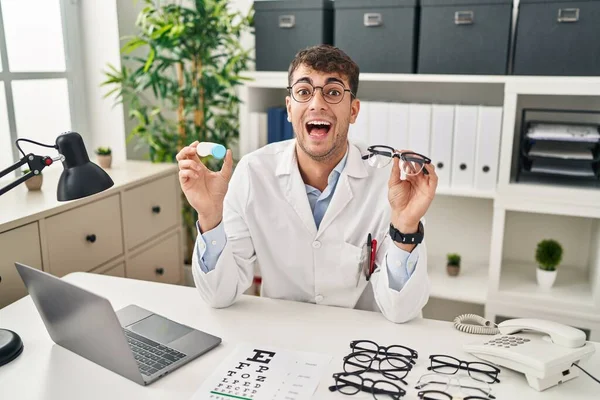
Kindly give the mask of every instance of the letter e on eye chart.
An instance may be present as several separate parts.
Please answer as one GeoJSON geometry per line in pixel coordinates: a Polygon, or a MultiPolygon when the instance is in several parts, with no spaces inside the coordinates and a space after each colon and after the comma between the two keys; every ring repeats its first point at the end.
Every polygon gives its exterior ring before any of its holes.
{"type": "Polygon", "coordinates": [[[331,356],[323,354],[299,352],[265,346],[246,344],[241,344],[226,358],[202,384],[190,400],[299,400],[310,399],[314,393],[323,374],[325,368],[331,360],[331,356]]]}

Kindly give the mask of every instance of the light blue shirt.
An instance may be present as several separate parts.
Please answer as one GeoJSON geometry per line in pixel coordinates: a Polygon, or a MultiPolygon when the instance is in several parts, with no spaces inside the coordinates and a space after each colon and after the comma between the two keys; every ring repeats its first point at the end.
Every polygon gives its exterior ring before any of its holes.
{"type": "MultiPolygon", "coordinates": [[[[398,291],[402,289],[414,271],[418,260],[418,252],[416,248],[410,253],[403,250],[393,244],[389,247],[386,259],[390,288],[398,291]]],[[[222,221],[218,226],[200,235],[200,228],[197,222],[198,236],[196,250],[201,270],[205,273],[212,271],[215,267],[218,259],[227,241],[222,221]]],[[[323,192],[309,185],[305,184],[306,191],[317,229],[319,227],[335,191],[340,176],[346,164],[348,153],[347,151],[345,157],[337,164],[328,177],[328,184],[323,192]]]]}

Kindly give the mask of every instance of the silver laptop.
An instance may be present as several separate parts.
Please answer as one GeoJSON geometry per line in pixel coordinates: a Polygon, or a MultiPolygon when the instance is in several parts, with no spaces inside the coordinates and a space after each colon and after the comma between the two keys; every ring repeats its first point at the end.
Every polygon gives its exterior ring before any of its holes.
{"type": "Polygon", "coordinates": [[[42,271],[19,263],[14,263],[53,341],[57,344],[93,362],[142,385],[147,385],[214,348],[222,342],[220,338],[170,320],[145,309],[132,305],[115,312],[108,300],[42,271]]]}

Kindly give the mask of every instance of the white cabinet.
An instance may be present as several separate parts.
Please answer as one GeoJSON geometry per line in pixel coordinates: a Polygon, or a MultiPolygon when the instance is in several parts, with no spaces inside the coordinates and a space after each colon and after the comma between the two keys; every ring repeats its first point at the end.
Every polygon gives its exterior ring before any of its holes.
{"type": "Polygon", "coordinates": [[[156,164],[138,161],[129,161],[106,170],[115,183],[113,187],[101,193],[82,199],[61,203],[56,200],[56,184],[63,168],[45,169],[42,190],[38,192],[28,192],[25,185],[20,185],[0,198],[0,307],[7,305],[26,295],[26,290],[14,266],[15,260],[60,277],[73,272],[81,271],[177,284],[182,283],[183,269],[183,231],[181,217],[181,193],[177,179],[178,169],[176,164],[156,164]]]}

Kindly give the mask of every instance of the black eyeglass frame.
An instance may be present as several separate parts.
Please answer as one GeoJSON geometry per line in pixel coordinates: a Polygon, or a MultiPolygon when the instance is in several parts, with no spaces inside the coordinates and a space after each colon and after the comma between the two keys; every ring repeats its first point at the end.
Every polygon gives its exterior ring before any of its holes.
{"type": "Polygon", "coordinates": [[[314,86],[309,82],[301,81],[295,83],[291,86],[287,86],[286,88],[291,97],[298,103],[306,103],[312,100],[317,90],[320,89],[323,98],[327,103],[332,104],[338,104],[342,102],[345,96],[345,92],[349,92],[351,94],[351,98],[356,98],[356,96],[351,90],[347,88],[342,84],[338,82],[331,82],[327,83],[323,86],[314,86]],[[303,101],[296,99],[292,90],[296,84],[305,84],[309,85],[313,88],[311,96],[306,100],[303,101]],[[327,100],[324,91],[324,87],[329,85],[335,85],[340,86],[343,93],[339,101],[337,102],[331,102],[327,100]]]}
{"type": "Polygon", "coordinates": [[[478,361],[471,362],[463,361],[451,356],[441,354],[429,355],[430,365],[427,370],[446,375],[454,375],[460,370],[466,370],[470,377],[476,380],[490,384],[495,383],[500,383],[500,381],[497,377],[501,370],[496,366],[486,363],[478,361]],[[492,381],[484,381],[473,376],[471,372],[479,373],[488,376],[492,381]],[[493,370],[493,372],[468,367],[471,365],[485,365],[493,370]],[[451,367],[457,369],[452,373],[442,372],[436,369],[451,367]],[[443,360],[435,359],[437,357],[442,357],[449,358],[456,361],[456,364],[451,364],[443,360]],[[440,365],[433,366],[434,358],[436,363],[439,363],[440,365]]]}
{"type": "Polygon", "coordinates": [[[406,394],[405,390],[394,383],[384,380],[375,380],[368,378],[364,378],[358,373],[350,373],[345,372],[341,373],[335,373],[331,376],[335,379],[336,383],[328,387],[331,392],[338,391],[343,394],[348,395],[354,395],[360,392],[371,393],[376,400],[375,394],[387,395],[396,400],[398,400],[406,394]],[[395,387],[399,392],[393,392],[376,388],[375,385],[379,382],[395,387]],[[340,390],[338,383],[340,380],[343,384],[342,388],[346,386],[350,386],[358,390],[353,393],[345,393],[340,390]],[[354,382],[339,377],[348,376],[350,375],[358,377],[361,381],[360,385],[354,382]],[[370,387],[365,386],[365,382],[372,382],[370,387]]]}
{"type": "Polygon", "coordinates": [[[361,351],[375,352],[376,351],[367,348],[361,347],[355,347],[361,343],[369,343],[377,347],[376,353],[384,355],[388,357],[400,357],[405,359],[409,362],[414,365],[415,363],[414,359],[418,359],[418,352],[408,347],[402,345],[398,345],[382,346],[373,341],[369,340],[355,340],[350,342],[350,347],[355,353],[361,351]],[[408,351],[411,355],[407,355],[399,353],[389,352],[389,348],[398,347],[408,351]]]}
{"type": "Polygon", "coordinates": [[[413,366],[406,357],[390,357],[386,356],[382,357],[377,357],[377,355],[370,351],[360,351],[358,352],[354,352],[344,357],[343,362],[343,367],[345,372],[350,374],[354,373],[359,374],[366,372],[378,373],[389,379],[396,380],[408,385],[408,384],[404,379],[412,369],[413,366]],[[381,369],[381,363],[387,361],[388,361],[393,368],[389,369],[381,369]],[[404,364],[404,367],[397,367],[388,360],[393,360],[404,364]],[[356,371],[347,371],[347,365],[363,369],[356,371]],[[379,363],[380,368],[372,368],[374,360],[379,363]],[[363,357],[368,357],[368,361],[362,361],[358,358],[363,357]],[[350,360],[351,358],[355,358],[355,360],[350,360]],[[397,375],[393,373],[398,373],[397,375]]]}
{"type": "MultiPolygon", "coordinates": [[[[366,148],[369,153],[362,156],[362,160],[367,160],[375,155],[379,155],[391,158],[398,158],[403,161],[408,162],[414,162],[420,164],[431,164],[432,160],[426,156],[419,153],[413,152],[399,152],[392,147],[385,145],[373,145],[366,148]]],[[[422,171],[425,175],[429,174],[426,168],[423,167],[422,171]]]]}

